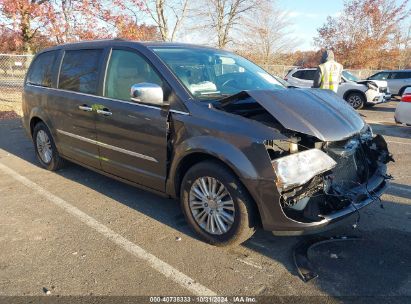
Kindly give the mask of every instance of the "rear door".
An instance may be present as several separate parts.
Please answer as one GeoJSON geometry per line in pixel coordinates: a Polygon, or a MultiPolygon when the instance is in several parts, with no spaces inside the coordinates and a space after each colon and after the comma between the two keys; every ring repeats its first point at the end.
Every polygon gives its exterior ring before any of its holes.
{"type": "Polygon", "coordinates": [[[167,150],[167,123],[168,109],[157,106],[143,104],[130,100],[130,90],[132,85],[145,82],[158,84],[164,88],[165,84],[157,72],[144,56],[134,49],[112,49],[108,56],[106,73],[103,91],[104,98],[99,101],[96,125],[102,169],[107,172],[150,188],[161,191],[165,190],[167,150]]]}
{"type": "Polygon", "coordinates": [[[393,88],[394,89],[396,94],[399,94],[402,89],[408,85],[410,85],[411,83],[411,72],[403,71],[400,71],[396,72],[392,72],[390,77],[390,81],[393,88]]]}
{"type": "Polygon", "coordinates": [[[49,103],[53,104],[53,113],[49,114],[53,118],[54,126],[57,136],[58,144],[61,154],[72,159],[94,168],[100,168],[99,153],[96,143],[96,134],[95,123],[96,115],[93,110],[93,104],[98,104],[99,98],[97,95],[103,55],[103,49],[89,49],[67,50],[62,53],[62,60],[58,79],[57,90],[50,90],[49,99],[49,103]]]}

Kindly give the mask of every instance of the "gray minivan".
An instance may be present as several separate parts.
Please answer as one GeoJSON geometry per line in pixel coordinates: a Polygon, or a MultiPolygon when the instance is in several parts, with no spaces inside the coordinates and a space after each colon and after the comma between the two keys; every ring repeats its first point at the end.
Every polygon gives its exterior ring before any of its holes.
{"type": "Polygon", "coordinates": [[[319,231],[344,218],[348,217],[378,198],[386,188],[386,163],[391,159],[384,138],[373,134],[371,129],[355,111],[333,92],[314,89],[288,89],[259,67],[238,55],[221,50],[193,45],[170,43],[145,43],[117,40],[105,40],[62,45],[44,50],[35,56],[26,77],[23,96],[24,126],[32,139],[39,162],[45,169],[56,170],[67,160],[130,184],[173,198],[180,198],[183,212],[189,225],[205,240],[216,245],[238,244],[248,239],[258,226],[278,234],[297,234],[319,231]]]}

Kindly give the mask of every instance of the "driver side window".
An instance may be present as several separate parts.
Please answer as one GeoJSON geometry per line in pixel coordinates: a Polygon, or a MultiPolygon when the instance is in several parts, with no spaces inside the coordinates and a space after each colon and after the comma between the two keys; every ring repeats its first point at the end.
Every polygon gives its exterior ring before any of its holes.
{"type": "Polygon", "coordinates": [[[112,50],[107,70],[105,85],[104,96],[115,99],[130,101],[130,90],[132,85],[145,82],[157,84],[163,87],[163,82],[157,73],[147,61],[141,56],[135,52],[122,50],[112,50]]]}

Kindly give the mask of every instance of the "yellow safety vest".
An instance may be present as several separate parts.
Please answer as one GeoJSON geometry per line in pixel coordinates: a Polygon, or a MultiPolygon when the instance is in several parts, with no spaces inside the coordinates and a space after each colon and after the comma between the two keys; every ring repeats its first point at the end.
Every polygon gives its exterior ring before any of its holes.
{"type": "Polygon", "coordinates": [[[319,65],[321,71],[321,75],[322,75],[320,88],[323,89],[327,89],[332,90],[335,92],[337,92],[339,84],[341,80],[341,76],[343,68],[343,66],[335,61],[331,60],[319,65]]]}

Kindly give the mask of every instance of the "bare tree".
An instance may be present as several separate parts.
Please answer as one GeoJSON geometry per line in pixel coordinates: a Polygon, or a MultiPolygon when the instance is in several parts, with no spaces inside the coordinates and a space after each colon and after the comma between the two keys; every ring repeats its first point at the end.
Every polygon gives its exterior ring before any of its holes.
{"type": "Polygon", "coordinates": [[[245,15],[256,9],[259,4],[266,0],[202,0],[197,9],[199,17],[204,20],[204,24],[203,28],[207,28],[216,34],[217,38],[216,45],[220,48],[225,48],[229,43],[233,42],[233,30],[237,29],[237,26],[244,22],[245,15]]]}
{"type": "Polygon", "coordinates": [[[159,30],[162,41],[174,41],[177,33],[187,15],[187,12],[189,8],[189,0],[157,0],[153,1],[147,0],[142,0],[145,6],[144,11],[146,11],[150,17],[155,23],[159,30]],[[173,17],[170,19],[167,17],[171,15],[173,17]]]}
{"type": "Polygon", "coordinates": [[[268,64],[276,59],[274,58],[281,54],[292,51],[297,46],[299,42],[292,33],[290,29],[291,23],[286,13],[278,8],[275,2],[271,1],[267,1],[251,13],[246,20],[245,27],[241,49],[241,53],[248,53],[255,58],[252,59],[261,64],[268,64]]]}

